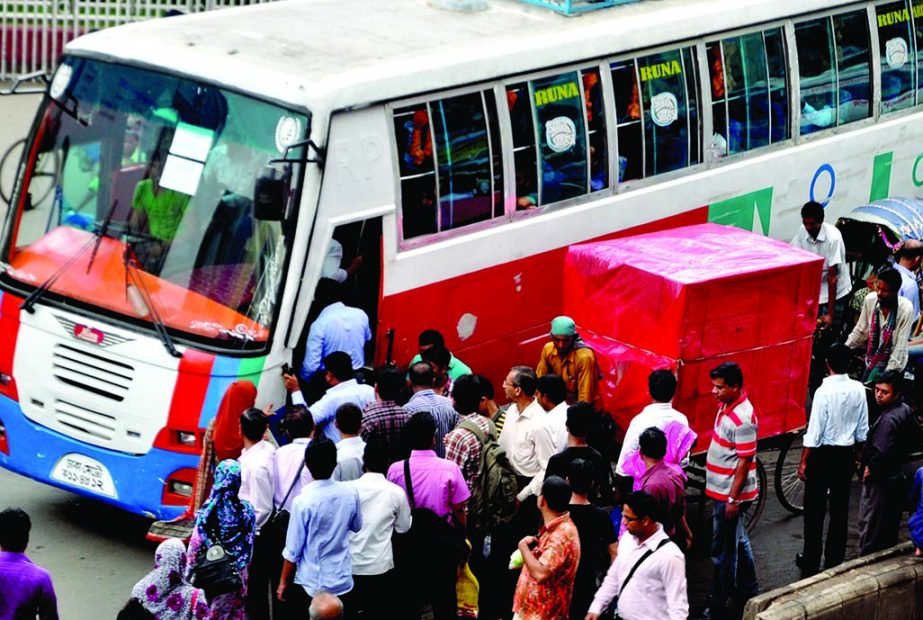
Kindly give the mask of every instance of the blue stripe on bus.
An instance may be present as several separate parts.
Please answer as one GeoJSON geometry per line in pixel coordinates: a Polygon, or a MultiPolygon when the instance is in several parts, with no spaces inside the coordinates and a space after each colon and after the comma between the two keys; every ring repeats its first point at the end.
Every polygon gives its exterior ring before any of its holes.
{"type": "Polygon", "coordinates": [[[221,356],[216,356],[213,364],[212,375],[206,394],[199,421],[199,426],[204,427],[217,414],[218,408],[224,395],[231,384],[237,380],[241,359],[221,356]]]}

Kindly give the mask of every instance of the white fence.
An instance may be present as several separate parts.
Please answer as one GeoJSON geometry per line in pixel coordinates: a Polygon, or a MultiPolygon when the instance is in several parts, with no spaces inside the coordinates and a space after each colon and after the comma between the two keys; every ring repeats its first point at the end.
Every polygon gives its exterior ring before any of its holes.
{"type": "Polygon", "coordinates": [[[19,75],[38,71],[49,72],[53,69],[66,43],[87,32],[131,22],[162,17],[172,11],[192,13],[232,6],[249,5],[273,0],[0,0],[0,80],[9,80],[19,75]]]}

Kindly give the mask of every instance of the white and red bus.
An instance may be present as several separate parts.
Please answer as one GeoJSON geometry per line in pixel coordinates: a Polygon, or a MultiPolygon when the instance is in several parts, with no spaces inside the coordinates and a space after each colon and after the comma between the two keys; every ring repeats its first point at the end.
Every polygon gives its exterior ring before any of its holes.
{"type": "Polygon", "coordinates": [[[283,399],[279,374],[304,335],[314,290],[333,239],[366,263],[346,284],[372,320],[375,337],[370,363],[385,361],[389,332],[398,362],[410,360],[422,328],[440,329],[454,354],[498,382],[512,363],[532,363],[565,294],[560,281],[567,246],[588,240],[707,221],[737,225],[788,241],[798,228],[800,205],[816,198],[836,215],[872,198],[914,194],[923,181],[923,1],[859,2],[820,0],[656,0],[605,9],[570,18],[511,0],[490,0],[483,11],[453,12],[419,0],[318,0],[274,3],[120,27],[84,36],[68,46],[34,122],[3,233],[0,314],[0,465],[32,478],[159,518],[175,517],[186,502],[204,427],[231,381],[246,377],[258,385],[261,404],[283,399]]]}

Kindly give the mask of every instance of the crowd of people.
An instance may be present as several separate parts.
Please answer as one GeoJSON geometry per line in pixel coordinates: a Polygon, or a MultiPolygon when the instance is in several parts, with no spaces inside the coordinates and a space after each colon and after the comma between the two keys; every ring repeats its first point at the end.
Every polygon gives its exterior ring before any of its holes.
{"type": "MultiPolygon", "coordinates": [[[[678,379],[668,370],[653,370],[648,379],[649,404],[634,416],[618,449],[607,436],[597,359],[569,317],[555,317],[536,366],[513,365],[502,383],[504,406],[497,404],[493,384],[454,356],[437,330],[426,330],[418,336],[419,352],[404,369],[389,364],[371,375],[362,372],[363,348],[371,333],[365,313],[344,304],[332,279],[317,287],[323,303],[308,333],[304,364],[282,375],[291,403],[276,412],[254,408],[258,389],[246,380],[231,384],[208,430],[189,510],[176,521],[160,524],[153,570],[135,585],[119,619],[419,618],[427,608],[436,620],[471,618],[528,620],[677,619],[689,617],[685,556],[696,536],[686,519],[686,464],[697,437],[684,414],[672,406],[678,379]]],[[[909,481],[901,467],[918,440],[916,418],[904,394],[903,370],[915,351],[910,326],[919,321],[920,289],[913,277],[923,258],[923,244],[904,243],[857,306],[858,317],[848,334],[844,324],[851,287],[840,232],[824,221],[821,205],[807,203],[802,211],[803,226],[792,243],[823,256],[818,327],[845,335],[822,350],[826,376],[814,394],[798,473],[805,483],[804,548],[795,558],[804,576],[845,561],[851,480],[858,473],[861,484],[858,518],[861,555],[895,545],[908,490],[920,508],[909,521],[911,540],[923,550],[923,468],[909,481]],[[863,362],[859,380],[848,375],[860,347],[863,362]]],[[[741,367],[727,360],[709,372],[717,412],[705,461],[705,494],[711,501],[714,578],[703,617],[739,618],[747,600],[760,590],[745,522],[759,491],[756,470],[759,404],[749,400],[741,367]]],[[[56,617],[54,591],[48,574],[25,557],[31,522],[21,509],[0,511],[0,617],[56,617]]]]}

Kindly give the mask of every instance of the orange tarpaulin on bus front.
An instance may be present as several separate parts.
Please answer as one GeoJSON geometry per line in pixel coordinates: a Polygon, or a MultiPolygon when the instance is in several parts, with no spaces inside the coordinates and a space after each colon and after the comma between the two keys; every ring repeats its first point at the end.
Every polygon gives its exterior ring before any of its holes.
{"type": "Polygon", "coordinates": [[[707,448],[716,409],[708,372],[722,361],[736,361],[743,369],[745,387],[757,411],[760,438],[801,427],[805,421],[804,405],[823,259],[767,237],[731,227],[703,224],[630,237],[570,247],[565,264],[564,311],[577,322],[582,336],[597,353],[604,378],[602,390],[607,407],[622,431],[649,400],[646,378],[652,369],[666,368],[676,372],[679,383],[674,406],[687,415],[700,438],[696,451],[707,448]]]}

